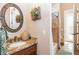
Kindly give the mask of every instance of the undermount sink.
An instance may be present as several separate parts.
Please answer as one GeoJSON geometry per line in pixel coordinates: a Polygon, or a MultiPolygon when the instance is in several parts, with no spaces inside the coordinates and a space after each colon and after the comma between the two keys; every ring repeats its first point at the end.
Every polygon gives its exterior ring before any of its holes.
{"type": "Polygon", "coordinates": [[[11,46],[8,47],[13,48],[17,48],[26,44],[26,42],[20,41],[19,42],[15,42],[9,45],[11,46]]]}

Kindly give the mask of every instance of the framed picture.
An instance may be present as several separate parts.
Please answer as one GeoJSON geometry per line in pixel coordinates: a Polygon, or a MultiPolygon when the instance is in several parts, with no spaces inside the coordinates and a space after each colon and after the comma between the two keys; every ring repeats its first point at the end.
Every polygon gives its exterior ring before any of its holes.
{"type": "Polygon", "coordinates": [[[31,11],[31,17],[33,21],[40,20],[41,18],[40,7],[35,7],[37,8],[33,8],[31,11]]]}

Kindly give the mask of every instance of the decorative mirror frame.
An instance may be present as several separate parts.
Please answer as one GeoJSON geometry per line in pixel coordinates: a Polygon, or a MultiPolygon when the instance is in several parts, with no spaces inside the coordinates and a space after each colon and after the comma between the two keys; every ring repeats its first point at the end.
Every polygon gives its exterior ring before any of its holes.
{"type": "Polygon", "coordinates": [[[2,27],[3,25],[5,29],[10,32],[15,32],[19,31],[22,27],[23,23],[23,15],[21,9],[16,5],[12,3],[8,3],[6,4],[5,4],[1,10],[1,14],[2,20],[1,19],[2,23],[2,27]],[[11,28],[7,25],[5,19],[6,21],[5,16],[6,10],[10,7],[15,7],[20,13],[21,17],[20,24],[17,29],[13,29],[11,28]]]}

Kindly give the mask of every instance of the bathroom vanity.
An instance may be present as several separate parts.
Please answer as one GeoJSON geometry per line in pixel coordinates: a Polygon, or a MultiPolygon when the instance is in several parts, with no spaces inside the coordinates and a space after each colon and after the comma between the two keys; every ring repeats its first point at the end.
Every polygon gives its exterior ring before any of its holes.
{"type": "Polygon", "coordinates": [[[36,55],[37,53],[37,39],[36,38],[32,38],[30,39],[29,39],[26,41],[15,42],[8,45],[7,48],[8,52],[6,53],[9,55],[36,55]]]}
{"type": "Polygon", "coordinates": [[[37,44],[34,44],[30,46],[23,49],[12,54],[13,55],[37,55],[37,44]]]}

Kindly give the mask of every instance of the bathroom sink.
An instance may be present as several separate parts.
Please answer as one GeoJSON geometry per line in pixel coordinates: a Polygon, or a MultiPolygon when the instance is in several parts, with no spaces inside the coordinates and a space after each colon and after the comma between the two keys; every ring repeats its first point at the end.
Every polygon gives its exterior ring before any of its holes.
{"type": "Polygon", "coordinates": [[[17,48],[25,45],[27,43],[25,42],[21,41],[19,42],[15,42],[11,44],[10,44],[9,48],[17,48]]]}

